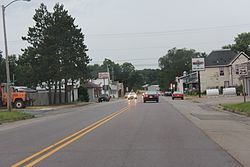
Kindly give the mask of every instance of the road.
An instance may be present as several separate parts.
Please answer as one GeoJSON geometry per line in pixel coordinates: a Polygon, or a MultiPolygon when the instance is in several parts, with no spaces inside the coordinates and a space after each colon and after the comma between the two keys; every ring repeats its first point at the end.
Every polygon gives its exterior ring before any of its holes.
{"type": "Polygon", "coordinates": [[[179,112],[168,102],[161,98],[159,103],[142,103],[141,99],[128,101],[124,100],[98,104],[89,106],[71,108],[63,109],[68,111],[61,114],[51,115],[31,120],[23,121],[11,124],[0,125],[0,166],[26,166],[67,167],[71,166],[94,167],[179,167],[183,166],[194,167],[237,167],[241,166],[239,163],[214,142],[210,138],[179,112]]]}

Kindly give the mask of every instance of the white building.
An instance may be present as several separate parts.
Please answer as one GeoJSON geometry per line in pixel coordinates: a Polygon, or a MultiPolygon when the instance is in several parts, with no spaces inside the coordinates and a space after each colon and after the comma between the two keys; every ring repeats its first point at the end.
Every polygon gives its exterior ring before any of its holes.
{"type": "Polygon", "coordinates": [[[229,50],[219,50],[217,51],[212,51],[205,59],[205,71],[201,71],[200,73],[201,83],[201,90],[202,92],[209,88],[220,88],[227,87],[238,86],[242,84],[242,82],[240,79],[239,70],[239,66],[243,63],[245,63],[249,61],[249,56],[247,55],[243,52],[237,53],[233,51],[229,50]]]}

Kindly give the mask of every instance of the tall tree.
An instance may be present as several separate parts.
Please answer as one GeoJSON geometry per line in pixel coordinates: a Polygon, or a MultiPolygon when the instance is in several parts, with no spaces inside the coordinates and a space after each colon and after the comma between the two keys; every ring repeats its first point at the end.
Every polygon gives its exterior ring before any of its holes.
{"type": "Polygon", "coordinates": [[[249,49],[250,43],[250,32],[245,32],[240,34],[234,39],[235,43],[234,44],[230,44],[222,47],[224,49],[231,49],[237,52],[244,52],[248,55],[250,55],[250,47],[249,49]]]}
{"type": "MultiPolygon", "coordinates": [[[[57,4],[53,7],[53,12],[49,12],[44,4],[41,4],[40,8],[36,10],[36,12],[33,18],[35,22],[34,26],[29,28],[27,37],[22,38],[32,45],[25,49],[20,62],[23,66],[22,70],[23,69],[32,69],[32,73],[31,76],[35,76],[35,80],[36,84],[47,83],[49,91],[49,102],[52,103],[51,94],[51,89],[53,86],[57,87],[57,83],[61,84],[62,79],[64,79],[65,89],[65,103],[68,99],[68,94],[67,89],[69,80],[73,81],[72,87],[74,87],[74,80],[86,78],[87,66],[90,60],[86,53],[86,46],[84,43],[84,36],[78,26],[74,24],[74,19],[69,15],[67,10],[65,10],[63,5],[57,4]]],[[[57,93],[55,88],[55,94],[57,93]]],[[[53,100],[56,102],[56,99],[53,100]]]]}
{"type": "Polygon", "coordinates": [[[175,83],[175,77],[180,76],[183,74],[183,71],[191,72],[191,62],[192,58],[198,57],[202,57],[206,56],[206,54],[197,52],[195,50],[191,49],[178,49],[174,48],[170,50],[169,50],[167,54],[159,59],[159,67],[161,68],[160,79],[160,85],[161,89],[168,89],[168,87],[170,84],[171,83],[175,83]]]}

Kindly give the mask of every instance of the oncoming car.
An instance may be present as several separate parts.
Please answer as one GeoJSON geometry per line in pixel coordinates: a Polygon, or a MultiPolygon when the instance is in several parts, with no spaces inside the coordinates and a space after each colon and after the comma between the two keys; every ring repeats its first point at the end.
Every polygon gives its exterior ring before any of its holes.
{"type": "Polygon", "coordinates": [[[158,92],[154,91],[148,91],[144,93],[143,98],[143,102],[146,103],[148,101],[154,101],[158,103],[159,101],[159,96],[158,92]]]}
{"type": "Polygon", "coordinates": [[[137,94],[134,92],[130,92],[127,97],[127,99],[137,99],[137,94]]]}

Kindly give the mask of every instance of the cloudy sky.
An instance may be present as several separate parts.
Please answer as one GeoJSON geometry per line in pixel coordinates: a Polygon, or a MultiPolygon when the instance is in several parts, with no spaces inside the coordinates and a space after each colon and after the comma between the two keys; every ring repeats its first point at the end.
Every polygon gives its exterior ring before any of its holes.
{"type": "MultiPolygon", "coordinates": [[[[153,0],[56,0],[48,0],[44,1],[40,0],[31,0],[31,2],[15,2],[6,9],[6,17],[9,54],[22,54],[21,49],[26,47],[27,43],[21,40],[21,37],[26,35],[29,26],[33,26],[34,23],[32,17],[37,9],[43,2],[51,12],[55,3],[62,3],[72,16],[76,19],[76,23],[81,27],[86,39],[85,42],[88,46],[89,50],[88,54],[92,59],[92,63],[101,63],[105,58],[109,58],[117,63],[132,62],[137,69],[150,68],[158,68],[158,58],[162,56],[169,50],[174,47],[181,48],[191,48],[201,52],[209,53],[213,50],[219,49],[224,45],[232,43],[237,34],[250,31],[250,0],[153,0]]],[[[0,50],[4,50],[3,39],[2,20],[1,18],[0,37],[0,50]]],[[[1,0],[0,3],[6,5],[12,0],[1,0]]]]}

